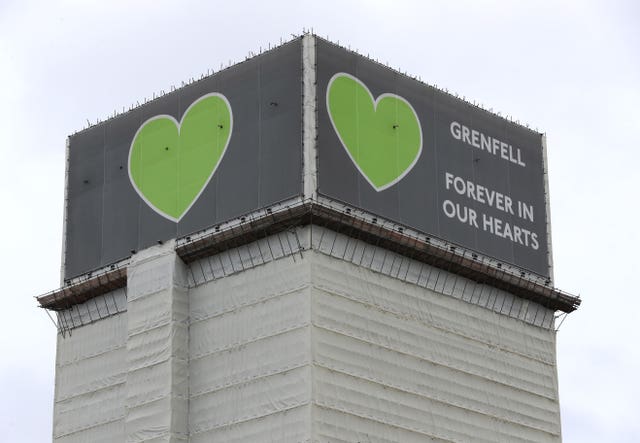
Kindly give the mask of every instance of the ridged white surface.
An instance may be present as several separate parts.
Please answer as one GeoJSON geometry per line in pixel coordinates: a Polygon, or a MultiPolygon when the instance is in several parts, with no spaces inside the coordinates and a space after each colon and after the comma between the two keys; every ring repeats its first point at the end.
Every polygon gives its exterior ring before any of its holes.
{"type": "Polygon", "coordinates": [[[235,423],[231,425],[220,427],[191,434],[189,442],[194,443],[245,443],[286,442],[310,442],[310,428],[311,406],[307,404],[249,420],[235,423]]]}
{"type": "Polygon", "coordinates": [[[553,332],[450,297],[445,296],[314,252],[311,265],[312,287],[312,331],[314,356],[314,421],[317,441],[366,441],[377,438],[381,441],[427,441],[431,438],[447,441],[491,442],[538,441],[560,441],[553,332]],[[363,426],[359,429],[349,424],[354,420],[363,426]],[[336,429],[342,429],[343,435],[336,436],[336,429]],[[365,423],[371,424],[371,432],[367,432],[365,423]],[[384,432],[372,432],[382,427],[384,432]]]}
{"type": "Polygon", "coordinates": [[[512,318],[520,319],[530,324],[548,329],[553,328],[555,312],[539,304],[515,296],[502,290],[486,285],[476,283],[466,278],[407,257],[383,248],[326,228],[314,225],[312,230],[311,239],[312,248],[325,254],[353,264],[364,270],[371,270],[378,274],[382,274],[404,282],[476,305],[512,318]]]}
{"type": "Polygon", "coordinates": [[[125,410],[124,401],[125,396],[124,385],[126,377],[126,337],[127,313],[125,312],[84,326],[74,330],[70,336],[58,336],[56,375],[56,387],[54,409],[53,437],[56,442],[103,442],[112,441],[103,434],[107,430],[115,435],[123,435],[125,410]]]}
{"type": "Polygon", "coordinates": [[[59,437],[54,437],[54,441],[57,443],[107,443],[122,442],[126,441],[124,419],[114,421],[87,428],[81,431],[59,437]]]}
{"type": "Polygon", "coordinates": [[[295,261],[289,257],[262,265],[248,271],[210,282],[192,289],[190,295],[191,322],[190,327],[190,436],[192,441],[205,442],[298,442],[310,439],[311,361],[310,323],[311,319],[309,262],[298,257],[295,261]]]}
{"type": "Polygon", "coordinates": [[[126,408],[125,430],[127,443],[188,441],[188,381],[189,377],[188,360],[188,338],[189,304],[184,265],[175,253],[172,244],[166,244],[134,256],[128,272],[128,322],[126,396],[125,404],[126,408]]]}
{"type": "MultiPolygon", "coordinates": [[[[559,442],[560,430],[555,353],[555,331],[465,300],[465,290],[474,291],[473,283],[464,284],[458,297],[446,295],[320,251],[306,250],[187,289],[165,273],[173,267],[170,257],[163,255],[155,266],[152,254],[131,273],[127,312],[75,329],[70,337],[59,338],[54,428],[55,442],[159,441],[188,441],[195,442],[374,442],[378,443],[449,442],[559,442]]],[[[536,307],[521,312],[536,312],[536,307]]]]}

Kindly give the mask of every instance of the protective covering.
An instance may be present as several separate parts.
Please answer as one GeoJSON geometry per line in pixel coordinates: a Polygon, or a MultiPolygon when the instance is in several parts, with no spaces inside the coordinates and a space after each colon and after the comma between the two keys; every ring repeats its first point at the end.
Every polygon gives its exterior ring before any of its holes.
{"type": "Polygon", "coordinates": [[[314,371],[314,422],[318,425],[315,437],[322,441],[339,438],[346,441],[424,441],[429,437],[450,441],[560,441],[560,432],[554,345],[555,333],[452,298],[448,297],[318,254],[312,254],[312,340],[314,371]]]}
{"type": "Polygon", "coordinates": [[[356,441],[401,442],[437,440],[458,441],[560,441],[555,359],[555,336],[552,311],[433,268],[422,269],[419,263],[322,228],[298,232],[304,246],[306,237],[314,247],[304,251],[302,262],[297,254],[221,279],[215,279],[191,289],[190,433],[192,441],[356,441]],[[312,405],[309,421],[303,419],[308,403],[312,405]]]}
{"type": "Polygon", "coordinates": [[[489,285],[478,284],[466,278],[388,250],[319,226],[313,226],[310,236],[313,244],[313,249],[356,265],[430,290],[436,293],[454,297],[469,303],[481,306],[544,328],[552,328],[554,323],[554,311],[539,304],[519,297],[489,285]]]}
{"type": "Polygon", "coordinates": [[[545,308],[423,264],[320,227],[306,227],[222,253],[185,266],[168,243],[136,254],[128,270],[127,311],[74,329],[70,337],[59,338],[54,436],[55,441],[131,441],[251,442],[358,441],[383,442],[471,441],[476,442],[561,441],[552,312],[545,308]],[[268,256],[258,252],[281,243],[295,245],[268,256]],[[235,271],[225,275],[217,263],[235,271]]]}
{"type": "Polygon", "coordinates": [[[54,440],[61,443],[104,442],[125,441],[124,425],[125,411],[125,385],[127,370],[127,313],[123,312],[76,329],[66,336],[58,335],[53,433],[54,440]]]}
{"type": "Polygon", "coordinates": [[[228,442],[303,441],[309,437],[310,427],[309,414],[298,412],[311,402],[310,284],[309,261],[289,258],[271,262],[266,265],[194,288],[190,294],[191,320],[190,339],[190,433],[192,441],[202,442],[221,441],[228,442]]]}
{"type": "Polygon", "coordinates": [[[173,241],[162,246],[153,248],[135,256],[128,270],[128,317],[126,403],[126,414],[125,427],[127,442],[167,441],[175,442],[188,440],[188,315],[189,305],[184,266],[175,253],[173,241]]]}
{"type": "MultiPolygon", "coordinates": [[[[133,112],[137,119],[123,118],[78,134],[70,142],[84,149],[70,149],[69,160],[87,168],[70,167],[66,221],[65,274],[72,277],[138,251],[126,265],[127,287],[104,294],[117,286],[73,300],[79,286],[73,282],[41,298],[44,307],[60,309],[53,438],[55,442],[223,442],[227,443],[300,442],[557,442],[561,440],[555,355],[554,311],[542,305],[559,293],[546,283],[531,283],[548,291],[549,298],[528,296],[516,290],[528,282],[523,269],[518,285],[508,285],[481,267],[468,274],[447,272],[456,259],[475,260],[451,253],[445,262],[440,255],[417,261],[403,226],[382,226],[375,214],[440,235],[547,276],[547,241],[531,258],[508,243],[498,243],[491,235],[449,223],[435,229],[422,223],[438,211],[420,215],[427,201],[407,205],[419,187],[409,175],[396,187],[405,193],[380,193],[364,181],[370,176],[348,157],[329,118],[324,101],[329,78],[349,67],[329,53],[346,54],[310,36],[277,50],[283,60],[265,56],[234,67],[232,76],[211,90],[209,80],[189,86],[195,98],[215,89],[227,93],[233,107],[256,91],[234,85],[233,74],[254,72],[253,82],[273,93],[256,106],[234,109],[234,125],[261,120],[266,124],[252,131],[236,131],[225,159],[225,165],[188,215],[177,224],[160,216],[137,197],[122,166],[140,122],[159,114],[181,115],[184,109],[169,95],[133,112]],[[326,206],[299,212],[288,206],[289,219],[269,206],[303,193],[306,205],[328,195],[354,207],[326,206]],[[104,167],[105,135],[119,135],[118,160],[104,167]],[[122,219],[123,203],[135,229],[131,232],[107,218],[122,219]],[[192,240],[190,233],[208,228],[221,235],[192,240]],[[261,220],[240,216],[258,207],[270,216],[261,220]],[[354,216],[355,207],[372,211],[366,220],[354,216]],[[237,175],[234,169],[246,171],[247,158],[258,158],[248,173],[237,175]],[[88,214],[103,214],[91,223],[76,223],[88,214]],[[462,275],[510,289],[514,294],[469,279],[462,275]],[[104,211],[86,211],[104,200],[104,211]],[[105,182],[118,192],[99,191],[105,182]],[[257,155],[275,149],[282,155],[257,155]],[[183,236],[177,252],[174,237],[183,236]],[[78,156],[101,160],[87,163],[78,156]]],[[[389,89],[390,84],[424,87],[406,78],[382,82],[391,72],[369,62],[355,73],[377,88],[374,95],[392,91],[412,97],[414,92],[389,89]]],[[[425,153],[414,170],[432,168],[425,153]]],[[[563,305],[573,311],[580,300],[568,296],[563,305]]],[[[547,232],[546,217],[537,217],[535,228],[547,232]]],[[[545,205],[541,186],[534,203],[538,209],[545,205]]],[[[418,240],[424,251],[430,251],[431,238],[418,240]]],[[[88,283],[100,285],[99,275],[88,283]]]]}

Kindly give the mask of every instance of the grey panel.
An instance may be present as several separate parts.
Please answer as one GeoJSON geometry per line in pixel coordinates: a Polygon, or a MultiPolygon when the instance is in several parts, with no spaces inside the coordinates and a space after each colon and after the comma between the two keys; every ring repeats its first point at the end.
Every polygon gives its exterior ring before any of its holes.
{"type": "MultiPolygon", "coordinates": [[[[102,227],[102,192],[98,187],[84,193],[73,200],[69,200],[69,206],[67,212],[68,222],[66,231],[68,240],[66,246],[66,268],[83,272],[93,269],[93,267],[86,268],[85,263],[101,263],[102,227]],[[82,220],[82,224],[73,223],[72,220],[82,220]]],[[[66,273],[64,278],[69,278],[75,275],[66,273]]]]}
{"type": "Polygon", "coordinates": [[[201,230],[249,212],[298,195],[302,192],[301,108],[301,43],[300,39],[227,69],[166,95],[107,122],[71,136],[69,142],[69,195],[66,244],[65,277],[70,278],[129,256],[132,250],[140,250],[162,241],[201,230]],[[213,92],[223,93],[230,102],[233,115],[233,129],[227,150],[211,180],[197,201],[177,224],[155,212],[140,198],[130,182],[128,174],[128,155],[133,138],[140,125],[149,118],[161,114],[171,115],[179,121],[187,107],[201,96],[213,92]]]}
{"type": "Polygon", "coordinates": [[[127,257],[132,249],[136,249],[139,235],[139,213],[141,201],[129,182],[127,162],[131,140],[131,133],[136,131],[139,126],[140,118],[137,110],[133,110],[128,119],[116,119],[107,123],[105,127],[105,176],[104,189],[103,238],[109,239],[102,246],[102,263],[111,263],[127,257]]]}
{"type": "Polygon", "coordinates": [[[299,95],[291,94],[291,86],[299,83],[302,73],[301,60],[297,59],[297,54],[292,53],[287,56],[293,60],[286,71],[276,59],[265,60],[261,67],[261,116],[259,166],[260,170],[259,197],[260,207],[265,206],[287,194],[289,189],[300,189],[302,185],[302,176],[298,174],[292,174],[288,172],[300,170],[302,161],[301,150],[297,151],[296,155],[291,155],[290,146],[301,146],[302,133],[300,124],[295,124],[295,130],[287,129],[296,118],[301,118],[301,99],[299,95]]]}
{"type": "Polygon", "coordinates": [[[386,67],[317,38],[318,149],[319,153],[318,172],[319,193],[414,228],[425,233],[519,266],[545,276],[549,276],[546,231],[546,214],[541,135],[512,123],[396,72],[386,67]],[[395,93],[410,102],[419,118],[423,134],[423,151],[416,164],[401,181],[378,193],[360,173],[346,153],[329,119],[326,104],[327,85],[331,77],[340,72],[351,74],[363,82],[375,98],[384,93],[395,93]],[[445,186],[445,176],[447,172],[512,198],[514,212],[517,212],[517,201],[524,201],[533,206],[536,218],[532,222],[458,194],[445,186]],[[454,121],[520,149],[526,166],[518,165],[452,137],[450,126],[454,121]],[[503,222],[536,233],[538,237],[538,249],[493,234],[484,228],[483,220],[485,216],[499,219],[503,222]],[[462,215],[469,210],[475,211],[478,227],[446,216],[443,210],[445,199],[460,206],[462,215]]]}
{"type": "Polygon", "coordinates": [[[96,128],[95,131],[81,133],[77,135],[78,144],[70,143],[69,148],[69,165],[66,239],[66,266],[75,269],[81,269],[84,263],[96,263],[101,261],[102,246],[103,204],[104,160],[104,128],[96,128]]]}

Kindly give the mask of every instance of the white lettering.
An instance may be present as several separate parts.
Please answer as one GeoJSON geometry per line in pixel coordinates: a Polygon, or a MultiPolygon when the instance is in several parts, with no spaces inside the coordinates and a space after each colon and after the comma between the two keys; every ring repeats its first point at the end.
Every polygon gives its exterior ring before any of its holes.
{"type": "Polygon", "coordinates": [[[496,139],[493,139],[492,148],[493,148],[492,152],[495,156],[498,151],[500,147],[500,141],[496,139]]]}
{"type": "Polygon", "coordinates": [[[445,175],[445,183],[447,191],[449,188],[450,190],[450,186],[454,177],[452,173],[446,172],[445,175]]]}
{"type": "Polygon", "coordinates": [[[495,232],[494,231],[493,226],[493,217],[483,214],[483,230],[488,231],[491,233],[495,232]]]}
{"type": "Polygon", "coordinates": [[[470,130],[468,127],[464,126],[462,126],[462,141],[468,144],[472,144],[471,143],[469,136],[470,134],[470,130]]]}
{"type": "MultiPolygon", "coordinates": [[[[504,212],[514,215],[511,198],[501,193],[460,177],[445,171],[445,186],[447,190],[452,189],[461,196],[465,196],[470,199],[497,209],[504,212]]],[[[519,205],[518,209],[520,213],[523,208],[519,205]]]]}
{"type": "Polygon", "coordinates": [[[533,206],[520,201],[518,203],[518,216],[524,219],[528,220],[532,222],[534,221],[534,213],[533,206]]]}
{"type": "Polygon", "coordinates": [[[453,121],[450,126],[450,130],[452,135],[455,139],[460,140],[461,136],[461,125],[457,122],[453,121]]]}
{"type": "Polygon", "coordinates": [[[500,140],[487,135],[475,129],[470,128],[456,121],[450,122],[450,131],[453,138],[459,140],[468,145],[479,149],[485,151],[506,161],[525,167],[526,165],[522,158],[522,154],[519,148],[514,149],[512,145],[500,140]]]}
{"type": "Polygon", "coordinates": [[[481,148],[482,150],[486,150],[487,152],[491,152],[490,149],[492,141],[492,138],[482,133],[480,133],[481,139],[481,148]]]}
{"type": "Polygon", "coordinates": [[[443,210],[446,216],[450,218],[454,218],[455,216],[455,205],[449,200],[445,200],[443,203],[443,210]]]}
{"type": "Polygon", "coordinates": [[[464,224],[468,224],[473,227],[478,228],[477,219],[477,214],[475,210],[466,206],[456,203],[455,204],[449,200],[445,200],[443,203],[443,210],[445,214],[448,218],[457,218],[460,222],[464,224]]]}
{"type": "Polygon", "coordinates": [[[508,151],[509,147],[510,146],[503,142],[500,142],[500,149],[501,157],[506,160],[509,160],[508,151]]]}
{"type": "Polygon", "coordinates": [[[521,235],[522,234],[521,230],[518,226],[514,226],[514,242],[522,244],[522,240],[521,235]]]}
{"type": "Polygon", "coordinates": [[[472,130],[471,132],[471,136],[472,146],[479,148],[481,147],[479,141],[479,132],[476,130],[472,130]]]}
{"type": "Polygon", "coordinates": [[[505,223],[504,225],[503,234],[503,238],[507,238],[513,242],[514,240],[512,233],[511,227],[509,223],[505,223]]]}
{"type": "MultiPolygon", "coordinates": [[[[442,208],[445,215],[450,219],[455,219],[461,223],[484,231],[517,244],[538,250],[540,246],[537,234],[511,222],[476,210],[461,203],[455,203],[448,199],[443,201],[442,208]],[[481,227],[479,222],[481,216],[481,227]]],[[[460,196],[522,219],[533,222],[533,206],[517,200],[517,215],[513,212],[514,201],[511,197],[468,180],[449,172],[444,172],[446,190],[454,192],[460,196]]]]}
{"type": "Polygon", "coordinates": [[[504,206],[505,212],[510,212],[508,213],[514,214],[512,204],[512,199],[508,196],[505,195],[504,198],[504,206]]]}

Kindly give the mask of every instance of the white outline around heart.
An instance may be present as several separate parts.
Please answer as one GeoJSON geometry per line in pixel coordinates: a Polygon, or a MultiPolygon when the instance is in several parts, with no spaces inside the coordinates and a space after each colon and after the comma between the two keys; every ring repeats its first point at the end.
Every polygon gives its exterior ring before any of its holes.
{"type": "Polygon", "coordinates": [[[369,89],[361,80],[350,74],[343,72],[338,72],[332,76],[327,85],[326,94],[326,102],[327,112],[335,132],[348,155],[360,173],[374,189],[378,192],[385,190],[394,185],[404,178],[413,168],[422,154],[423,144],[423,137],[421,123],[415,110],[411,104],[404,98],[392,93],[384,93],[374,99],[373,95],[369,89]],[[362,170],[351,154],[343,140],[334,122],[330,111],[329,94],[333,82],[336,78],[344,76],[350,78],[360,84],[366,90],[374,104],[374,112],[376,111],[379,101],[386,97],[394,97],[406,103],[413,112],[419,127],[420,143],[418,152],[412,163],[406,168],[404,172],[391,182],[381,187],[377,187],[362,170]]]}
{"type": "Polygon", "coordinates": [[[145,203],[157,213],[163,217],[177,223],[186,215],[204,191],[222,161],[227,149],[233,133],[233,115],[232,108],[228,100],[223,94],[215,92],[206,94],[195,100],[184,112],[179,123],[173,116],[164,114],[157,115],[148,119],[142,123],[136,132],[132,140],[129,151],[128,160],[128,173],[130,181],[136,191],[145,203]],[[181,127],[184,119],[192,107],[202,100],[213,96],[221,98],[227,105],[229,111],[230,123],[229,135],[225,145],[216,165],[212,170],[209,176],[198,193],[189,205],[178,218],[173,217],[165,213],[159,209],[148,200],[139,189],[132,177],[131,172],[131,156],[134,144],[139,133],[146,124],[154,120],[165,118],[172,120],[176,126],[178,131],[178,135],[180,135],[181,127]]]}

